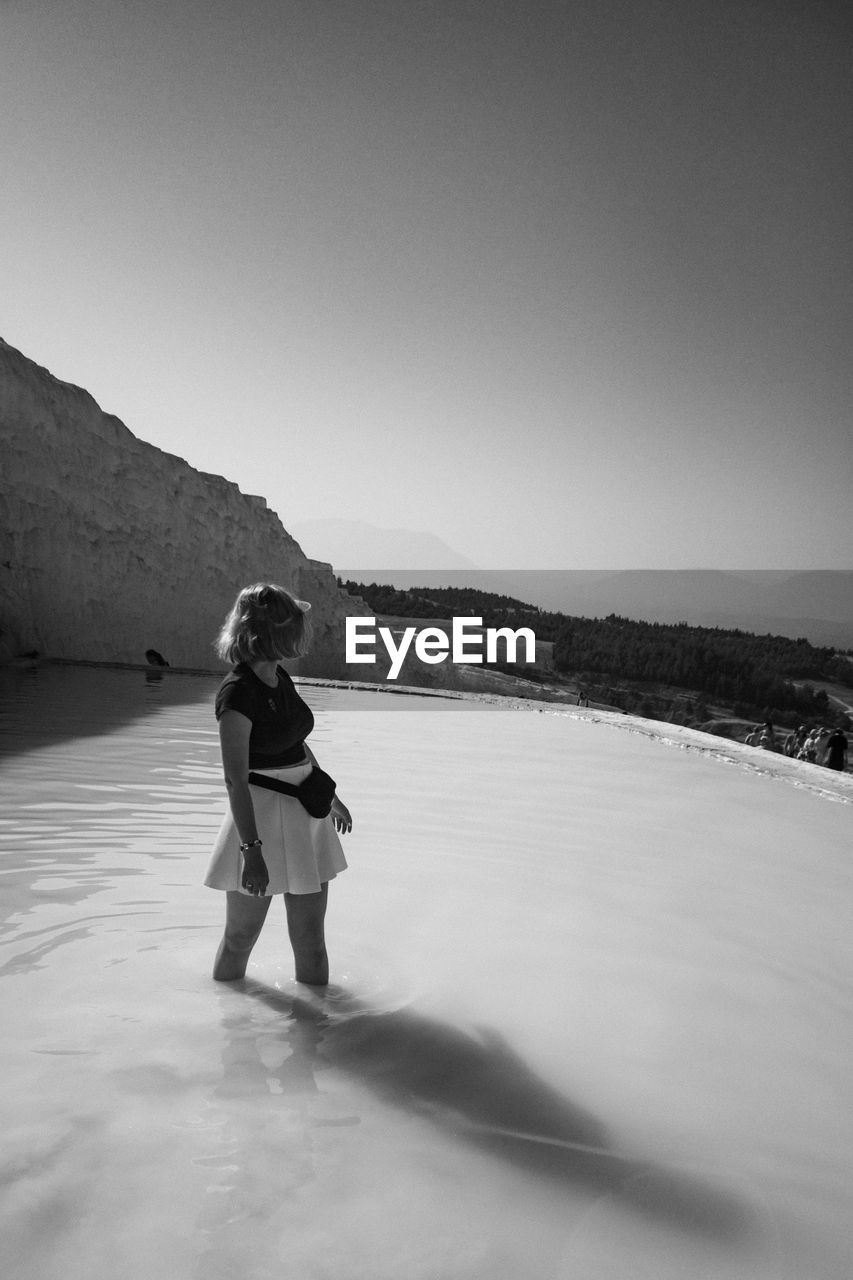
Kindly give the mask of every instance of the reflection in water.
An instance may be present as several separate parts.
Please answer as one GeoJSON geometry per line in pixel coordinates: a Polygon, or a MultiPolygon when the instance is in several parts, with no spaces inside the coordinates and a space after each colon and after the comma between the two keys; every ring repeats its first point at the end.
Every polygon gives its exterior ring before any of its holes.
{"type": "Polygon", "coordinates": [[[282,1027],[283,1034],[273,1036],[246,1017],[245,1005],[233,1003],[234,989],[218,989],[222,1009],[222,1075],[210,1093],[213,1123],[220,1125],[218,1153],[195,1158],[193,1163],[209,1173],[208,1194],[195,1224],[203,1241],[194,1270],[198,1280],[216,1280],[246,1273],[255,1240],[246,1234],[262,1229],[265,1239],[275,1238],[276,1215],[284,1199],[315,1180],[316,1172],[311,1143],[313,1105],[320,1094],[314,1074],[322,1031],[318,1019],[301,1017],[293,1010],[282,1027]],[[275,1144],[275,1179],[271,1179],[264,1153],[273,1133],[275,1144]]]}
{"type": "MultiPolygon", "coordinates": [[[[314,1071],[330,1068],[342,1072],[386,1102],[427,1119],[455,1140],[473,1145],[531,1175],[598,1195],[607,1194],[647,1218],[724,1243],[744,1242],[755,1225],[753,1215],[744,1200],[697,1177],[620,1152],[611,1142],[603,1123],[541,1079],[499,1033],[483,1028],[472,1034],[409,1009],[377,1011],[339,988],[330,987],[326,995],[292,996],[248,978],[224,993],[226,1038],[222,1080],[215,1093],[222,1098],[254,1088],[264,1097],[258,1124],[272,1124],[277,1104],[269,1093],[282,1095],[282,1105],[302,1110],[318,1094],[314,1071]],[[281,1014],[280,1063],[271,1070],[269,1033],[259,1039],[257,1029],[232,1001],[239,991],[281,1014]]],[[[309,1153],[303,1145],[294,1167],[283,1161],[291,1176],[303,1181],[314,1177],[309,1153]]],[[[232,1153],[234,1171],[251,1166],[251,1140],[243,1129],[238,1150],[232,1153]]]]}

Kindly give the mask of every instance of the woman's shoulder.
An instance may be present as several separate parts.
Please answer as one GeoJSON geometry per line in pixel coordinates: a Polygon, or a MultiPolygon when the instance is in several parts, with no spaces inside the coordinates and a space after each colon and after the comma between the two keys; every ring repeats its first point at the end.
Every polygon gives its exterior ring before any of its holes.
{"type": "Polygon", "coordinates": [[[232,687],[239,686],[251,687],[252,683],[252,673],[250,668],[244,663],[240,663],[236,665],[225,675],[220,684],[218,692],[232,687]]]}
{"type": "Polygon", "coordinates": [[[238,664],[225,676],[220,685],[215,698],[215,710],[217,719],[227,710],[237,710],[246,715],[254,701],[254,690],[251,670],[243,664],[238,664]]]}

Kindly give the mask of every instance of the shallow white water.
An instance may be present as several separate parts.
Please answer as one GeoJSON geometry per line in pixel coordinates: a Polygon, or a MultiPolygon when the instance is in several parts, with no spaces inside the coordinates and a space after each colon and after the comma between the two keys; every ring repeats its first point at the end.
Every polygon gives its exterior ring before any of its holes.
{"type": "Polygon", "coordinates": [[[294,984],[281,907],[275,904],[245,983],[222,987],[208,977],[224,904],[199,884],[224,801],[210,701],[216,681],[170,675],[152,684],[136,673],[53,668],[4,676],[0,779],[2,1071],[3,1274],[26,1280],[298,1276],[317,1280],[733,1278],[843,1280],[853,1248],[852,948],[850,944],[852,779],[644,721],[310,687],[318,723],[313,745],[355,814],[348,871],[332,885],[328,930],[334,983],[324,998],[294,984]]]}

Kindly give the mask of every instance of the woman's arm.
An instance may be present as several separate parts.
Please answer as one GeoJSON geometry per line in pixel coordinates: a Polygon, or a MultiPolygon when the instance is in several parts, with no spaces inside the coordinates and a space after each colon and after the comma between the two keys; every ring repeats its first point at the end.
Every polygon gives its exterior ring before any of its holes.
{"type": "MultiPolygon", "coordinates": [[[[242,843],[250,843],[258,838],[255,814],[248,781],[249,767],[249,744],[252,722],[238,711],[225,711],[219,721],[220,742],[225,780],[232,814],[242,843]]],[[[250,881],[254,893],[265,894],[269,879],[268,871],[260,847],[244,851],[242,880],[243,888],[250,881]]]]}

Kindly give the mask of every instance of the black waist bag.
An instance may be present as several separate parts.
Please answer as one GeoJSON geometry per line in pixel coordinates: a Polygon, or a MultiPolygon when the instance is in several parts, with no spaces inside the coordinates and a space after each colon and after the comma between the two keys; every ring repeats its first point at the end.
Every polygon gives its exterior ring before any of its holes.
{"type": "Polygon", "coordinates": [[[323,818],[329,814],[337,785],[332,777],[314,765],[310,774],[299,785],[293,785],[265,775],[254,772],[249,772],[248,779],[250,784],[297,798],[312,817],[323,818]]]}

